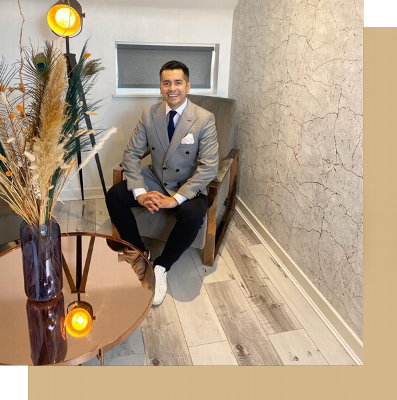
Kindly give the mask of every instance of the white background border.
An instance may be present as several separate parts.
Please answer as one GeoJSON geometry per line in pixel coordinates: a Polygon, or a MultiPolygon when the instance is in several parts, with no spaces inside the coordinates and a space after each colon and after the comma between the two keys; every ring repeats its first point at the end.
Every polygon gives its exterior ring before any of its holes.
{"type": "MultiPolygon", "coordinates": [[[[397,27],[397,0],[365,0],[364,4],[364,27],[397,27]]],[[[364,0],[355,0],[356,2],[364,0]]]]}
{"type": "Polygon", "coordinates": [[[0,399],[15,400],[28,400],[28,366],[0,366],[0,399]]]}

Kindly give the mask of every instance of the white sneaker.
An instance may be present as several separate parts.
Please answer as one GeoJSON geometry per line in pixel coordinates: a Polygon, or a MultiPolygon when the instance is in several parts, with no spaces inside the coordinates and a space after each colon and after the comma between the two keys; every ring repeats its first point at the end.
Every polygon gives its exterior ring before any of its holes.
{"type": "Polygon", "coordinates": [[[153,302],[152,304],[156,306],[161,304],[163,301],[166,295],[167,289],[167,272],[165,268],[159,265],[156,265],[154,269],[155,279],[155,293],[154,297],[153,302]]]}

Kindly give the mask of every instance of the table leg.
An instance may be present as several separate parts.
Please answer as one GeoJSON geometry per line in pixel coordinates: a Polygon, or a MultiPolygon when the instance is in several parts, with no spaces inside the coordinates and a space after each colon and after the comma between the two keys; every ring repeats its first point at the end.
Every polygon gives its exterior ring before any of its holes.
{"type": "Polygon", "coordinates": [[[82,277],[82,237],[83,236],[80,235],[76,236],[76,287],[78,291],[80,290],[80,286],[82,277]]]}
{"type": "Polygon", "coordinates": [[[102,348],[100,348],[99,351],[98,357],[100,361],[101,366],[104,366],[104,353],[102,348]]]}

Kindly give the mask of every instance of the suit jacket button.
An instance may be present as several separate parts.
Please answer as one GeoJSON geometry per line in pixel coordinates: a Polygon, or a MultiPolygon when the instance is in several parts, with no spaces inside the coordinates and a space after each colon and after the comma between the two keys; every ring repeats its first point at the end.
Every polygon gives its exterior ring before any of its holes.
{"type": "Polygon", "coordinates": [[[179,169],[176,169],[176,172],[179,172],[179,169]]]}
{"type": "Polygon", "coordinates": [[[152,150],[155,150],[154,146],[153,148],[152,146],[152,150]]]}
{"type": "Polygon", "coordinates": [[[186,151],[186,154],[189,154],[189,151],[186,151]]]}
{"type": "Polygon", "coordinates": [[[164,183],[164,186],[167,186],[167,183],[164,183]]]}
{"type": "Polygon", "coordinates": [[[167,170],[167,168],[165,167],[163,167],[163,170],[167,170]]]}

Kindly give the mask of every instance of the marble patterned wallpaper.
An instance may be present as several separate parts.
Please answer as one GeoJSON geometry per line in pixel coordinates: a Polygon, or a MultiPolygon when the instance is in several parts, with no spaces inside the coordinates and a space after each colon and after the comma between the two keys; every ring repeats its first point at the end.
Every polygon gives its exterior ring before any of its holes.
{"type": "Polygon", "coordinates": [[[241,152],[239,196],[355,332],[362,339],[363,315],[363,42],[363,0],[240,0],[234,12],[229,96],[238,102],[237,122],[238,126],[237,145],[241,152]]]}

